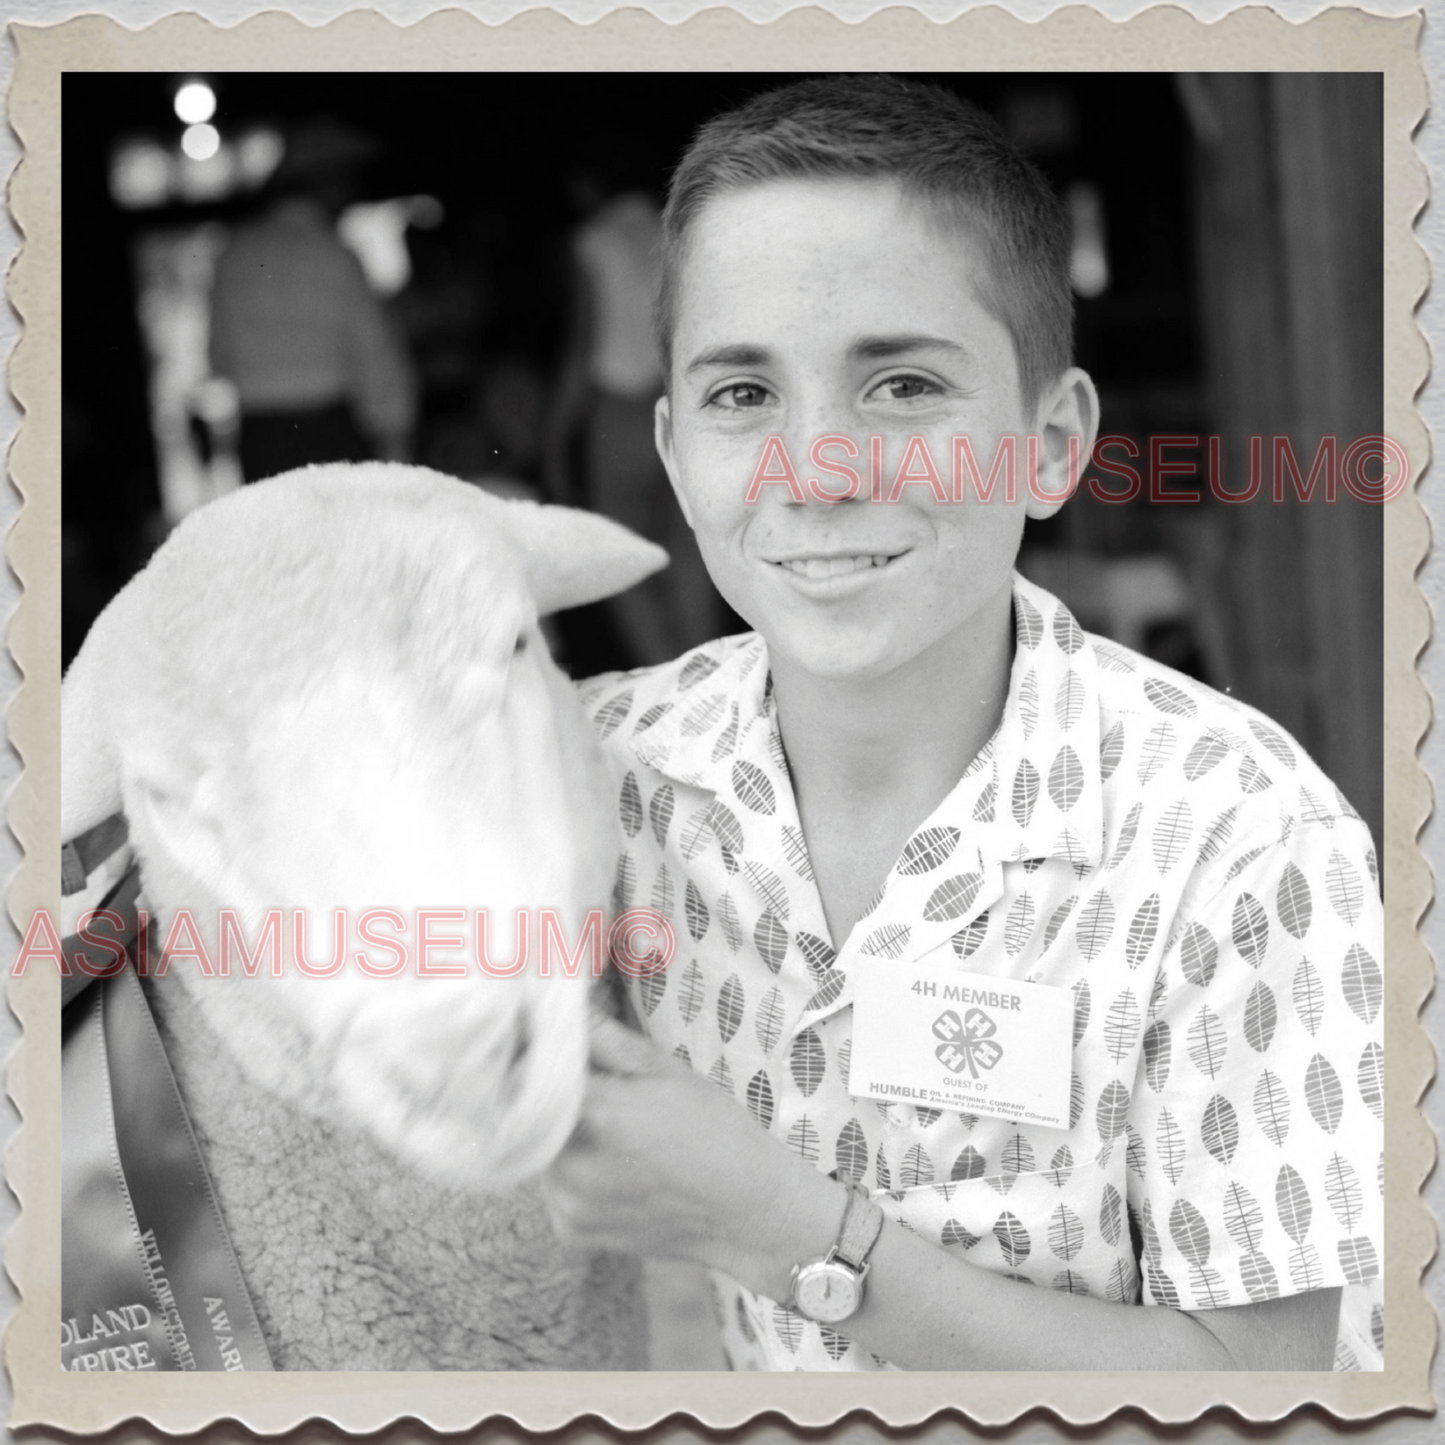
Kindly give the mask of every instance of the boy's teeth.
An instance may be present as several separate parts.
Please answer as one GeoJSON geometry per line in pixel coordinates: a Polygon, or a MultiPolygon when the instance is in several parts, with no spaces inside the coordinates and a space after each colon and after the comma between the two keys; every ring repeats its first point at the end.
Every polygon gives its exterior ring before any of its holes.
{"type": "Polygon", "coordinates": [[[878,554],[826,559],[816,558],[791,560],[782,564],[787,570],[814,580],[848,574],[860,569],[884,566],[888,560],[887,554],[878,554]]]}

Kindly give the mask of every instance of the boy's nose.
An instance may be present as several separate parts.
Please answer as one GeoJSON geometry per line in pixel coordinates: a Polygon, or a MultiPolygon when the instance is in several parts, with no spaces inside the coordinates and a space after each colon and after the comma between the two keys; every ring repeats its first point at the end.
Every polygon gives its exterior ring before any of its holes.
{"type": "Polygon", "coordinates": [[[836,408],[803,422],[793,421],[782,436],[802,486],[803,500],[793,497],[786,488],[773,489],[786,505],[830,506],[868,500],[870,492],[870,436],[866,429],[847,417],[840,417],[836,408]],[[856,486],[840,470],[841,466],[851,468],[859,478],[856,486]]]}

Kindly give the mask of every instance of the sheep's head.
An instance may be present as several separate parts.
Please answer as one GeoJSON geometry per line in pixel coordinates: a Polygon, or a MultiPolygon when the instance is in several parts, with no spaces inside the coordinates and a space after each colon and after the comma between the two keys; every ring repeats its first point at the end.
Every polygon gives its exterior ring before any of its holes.
{"type": "Polygon", "coordinates": [[[184,908],[217,972],[227,951],[225,910],[253,953],[274,916],[276,976],[267,957],[250,977],[233,945],[229,977],[209,977],[196,959],[176,959],[167,986],[185,987],[254,1078],[319,1116],[350,1120],[435,1177],[475,1187],[501,1187],[543,1167],[569,1135],[584,1086],[591,957],[569,978],[563,949],[577,961],[605,906],[613,859],[608,791],[591,731],[538,631],[539,614],[618,592],[664,564],[665,553],[596,515],[499,499],[424,469],[378,465],[313,467],[242,490],[189,517],[98,620],[63,684],[62,832],[70,838],[116,809],[126,812],[147,898],[165,932],[184,908]],[[504,978],[519,936],[518,913],[526,919],[526,966],[504,978]],[[460,943],[431,947],[423,960],[423,934],[460,943]],[[305,952],[298,957],[297,918],[304,920],[305,952]],[[540,972],[547,940],[552,972],[540,972]]]}

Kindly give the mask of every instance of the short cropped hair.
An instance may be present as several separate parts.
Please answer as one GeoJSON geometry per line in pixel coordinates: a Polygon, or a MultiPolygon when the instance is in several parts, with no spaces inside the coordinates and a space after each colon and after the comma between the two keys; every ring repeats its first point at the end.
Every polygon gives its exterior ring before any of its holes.
{"type": "Polygon", "coordinates": [[[1029,406],[1072,362],[1073,297],[1070,282],[1071,225],[1065,207],[1041,173],[1024,157],[997,122],[983,110],[941,86],[884,75],[849,75],[811,78],[762,93],[702,126],[672,176],[663,218],[662,278],[655,321],[668,376],[679,279],[691,225],[712,198],[773,179],[883,178],[897,181],[906,196],[933,204],[944,218],[976,234],[984,246],[989,268],[980,282],[980,300],[1007,328],[1015,345],[1022,397],[1029,406]]]}

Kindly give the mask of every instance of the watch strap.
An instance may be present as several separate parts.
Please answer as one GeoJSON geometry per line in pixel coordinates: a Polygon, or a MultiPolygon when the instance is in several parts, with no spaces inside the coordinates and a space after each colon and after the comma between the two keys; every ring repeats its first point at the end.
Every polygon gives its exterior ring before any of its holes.
{"type": "Polygon", "coordinates": [[[834,1251],[835,1258],[861,1274],[865,1271],[867,1258],[881,1232],[884,1221],[883,1211],[873,1200],[861,1184],[853,1183],[850,1188],[834,1251]]]}

